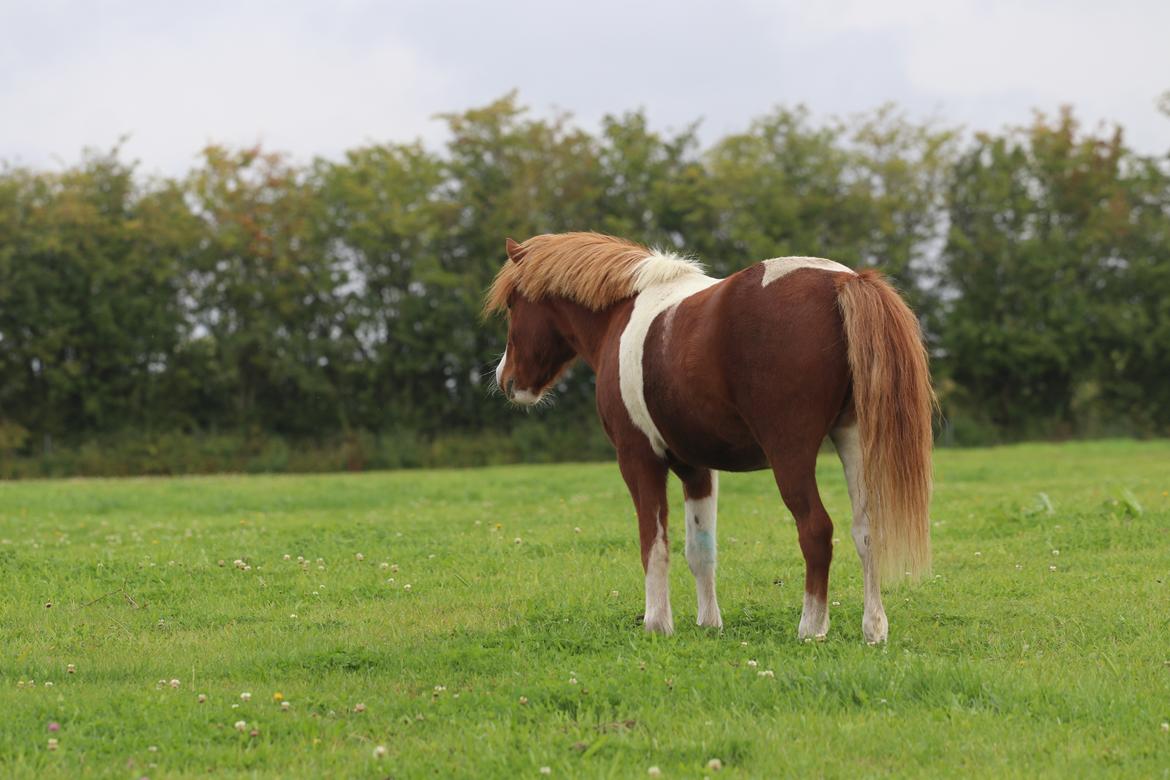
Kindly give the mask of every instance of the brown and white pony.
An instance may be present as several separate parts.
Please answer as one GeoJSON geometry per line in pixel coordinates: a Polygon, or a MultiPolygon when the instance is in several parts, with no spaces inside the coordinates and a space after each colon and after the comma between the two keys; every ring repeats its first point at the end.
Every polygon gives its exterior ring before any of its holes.
{"type": "Polygon", "coordinates": [[[507,261],[487,294],[485,312],[509,311],[508,345],[495,373],[498,385],[515,404],[536,404],[576,357],[595,370],[597,408],[636,508],[645,578],[645,629],[670,634],[674,627],[668,589],[667,478],[671,470],[682,480],[685,500],[686,558],[697,583],[699,626],[722,627],[715,591],[717,472],[771,469],[783,500],[795,519],[807,571],[799,637],[822,637],[829,629],[827,591],[833,527],[819,495],[815,475],[816,455],[826,437],[832,439],[844,467],[853,511],[852,533],[864,574],[863,636],[869,643],[885,641],[889,630],[879,590],[882,579],[921,575],[930,565],[928,506],[931,492],[932,390],[918,320],[876,270],[857,272],[828,259],[788,256],[764,261],[721,280],[711,278],[692,260],[593,232],[539,235],[520,244],[506,240],[507,261]]]}

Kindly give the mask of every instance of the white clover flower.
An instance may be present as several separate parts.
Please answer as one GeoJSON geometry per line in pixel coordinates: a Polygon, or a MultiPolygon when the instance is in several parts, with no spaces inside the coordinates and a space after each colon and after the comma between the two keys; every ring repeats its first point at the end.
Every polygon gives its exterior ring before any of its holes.
{"type": "Polygon", "coordinates": [[[373,750],[373,757],[376,759],[381,759],[386,756],[387,752],[387,748],[383,745],[377,745],[373,750]]]}
{"type": "Polygon", "coordinates": [[[245,731],[247,727],[247,723],[243,720],[238,720],[240,721],[235,722],[234,727],[237,731],[241,732],[245,731]]]}
{"type": "Polygon", "coordinates": [[[242,692],[240,695],[240,699],[245,702],[250,701],[252,694],[249,692],[242,692]]]}

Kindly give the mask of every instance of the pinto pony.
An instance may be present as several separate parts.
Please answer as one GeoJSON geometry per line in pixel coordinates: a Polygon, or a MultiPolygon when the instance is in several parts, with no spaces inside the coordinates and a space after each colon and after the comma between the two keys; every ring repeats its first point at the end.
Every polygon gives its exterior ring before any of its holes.
{"type": "Polygon", "coordinates": [[[520,244],[506,240],[507,260],[486,296],[485,312],[509,312],[507,347],[496,369],[497,384],[515,404],[535,405],[576,357],[595,371],[597,408],[636,508],[645,578],[645,629],[668,634],[674,630],[668,589],[667,476],[673,470],[684,486],[687,561],[697,583],[699,626],[722,627],[715,586],[718,471],[772,470],[782,499],[794,518],[807,571],[799,637],[823,637],[830,628],[827,593],[833,526],[819,495],[815,475],[816,455],[826,436],[832,440],[844,467],[853,511],[852,535],[862,563],[864,583],[863,637],[870,643],[886,641],[889,629],[879,590],[882,580],[923,574],[930,566],[928,505],[930,500],[933,393],[918,320],[876,270],[856,272],[830,259],[788,256],[764,261],[721,280],[711,278],[692,260],[593,232],[539,235],[520,244]]]}

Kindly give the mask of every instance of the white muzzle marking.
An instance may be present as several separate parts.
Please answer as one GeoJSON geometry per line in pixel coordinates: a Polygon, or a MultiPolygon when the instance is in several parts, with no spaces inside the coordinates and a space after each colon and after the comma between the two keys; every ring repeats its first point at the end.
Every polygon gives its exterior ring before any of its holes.
{"type": "Polygon", "coordinates": [[[531,406],[537,404],[543,395],[526,389],[513,389],[509,391],[504,388],[502,381],[502,377],[504,373],[507,359],[507,350],[506,348],[497,366],[495,373],[497,386],[505,393],[510,401],[519,405],[526,406],[531,406]]]}

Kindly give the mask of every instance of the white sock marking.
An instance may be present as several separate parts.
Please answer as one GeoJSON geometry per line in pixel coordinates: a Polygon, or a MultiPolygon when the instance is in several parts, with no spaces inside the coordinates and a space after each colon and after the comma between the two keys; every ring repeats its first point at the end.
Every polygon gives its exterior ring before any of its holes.
{"type": "Polygon", "coordinates": [[[862,462],[859,432],[855,424],[848,427],[836,429],[831,435],[843,465],[847,481],[853,511],[852,534],[862,565],[864,588],[863,635],[867,643],[885,642],[888,635],[888,622],[881,599],[880,582],[870,543],[866,493],[862,473],[862,462]]]}
{"type": "Polygon", "coordinates": [[[697,625],[719,628],[723,625],[716,595],[717,539],[716,535],[718,488],[718,472],[711,471],[711,492],[709,496],[699,499],[685,499],[686,557],[695,579],[698,605],[697,625]]]}
{"type": "Polygon", "coordinates": [[[644,625],[646,630],[669,635],[673,633],[673,621],[669,593],[669,552],[665,540],[664,529],[659,519],[657,536],[650,549],[645,576],[645,608],[644,625]]]}
{"type": "Polygon", "coordinates": [[[798,637],[802,639],[807,638],[821,638],[827,634],[829,627],[829,618],[828,607],[826,599],[816,597],[806,591],[804,598],[801,618],[798,630],[798,637]]]}

